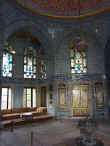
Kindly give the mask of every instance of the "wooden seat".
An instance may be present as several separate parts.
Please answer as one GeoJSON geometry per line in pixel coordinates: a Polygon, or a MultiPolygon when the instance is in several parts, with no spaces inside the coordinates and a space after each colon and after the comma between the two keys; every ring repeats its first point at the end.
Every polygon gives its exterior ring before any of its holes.
{"type": "Polygon", "coordinates": [[[50,119],[53,119],[53,116],[49,115],[40,115],[42,116],[32,117],[34,118],[24,119],[20,118],[18,119],[8,120],[2,121],[2,124],[4,128],[8,128],[9,127],[22,125],[26,124],[31,123],[41,122],[42,120],[42,122],[50,119]]]}
{"type": "Polygon", "coordinates": [[[47,108],[45,107],[38,107],[34,108],[22,108],[16,109],[16,108],[10,111],[11,110],[7,111],[9,110],[1,112],[2,114],[2,124],[5,128],[7,127],[21,125],[28,123],[31,123],[40,121],[44,121],[50,119],[54,118],[53,117],[53,116],[47,114],[47,108]],[[30,114],[32,115],[30,117],[26,116],[28,117],[22,118],[24,117],[20,115],[26,115],[26,112],[28,116],[28,112],[30,114]]]}
{"type": "Polygon", "coordinates": [[[20,118],[20,113],[11,113],[13,114],[8,114],[2,115],[2,120],[9,120],[13,119],[20,118]]]}

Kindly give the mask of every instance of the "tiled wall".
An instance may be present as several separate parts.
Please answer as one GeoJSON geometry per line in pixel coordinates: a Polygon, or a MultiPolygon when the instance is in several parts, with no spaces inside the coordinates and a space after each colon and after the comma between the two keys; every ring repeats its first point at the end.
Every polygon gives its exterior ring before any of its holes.
{"type": "MultiPolygon", "coordinates": [[[[74,37],[79,36],[80,34],[79,20],[67,20],[51,19],[47,17],[39,16],[33,14],[19,7],[13,3],[5,1],[2,2],[2,7],[0,13],[2,16],[2,20],[3,22],[0,26],[2,25],[2,29],[0,29],[0,36],[3,32],[3,37],[0,37],[0,42],[1,50],[3,48],[2,39],[7,40],[5,39],[11,40],[11,37],[14,32],[21,31],[29,32],[40,41],[41,44],[45,51],[45,57],[47,64],[47,71],[48,79],[45,81],[37,81],[39,80],[31,81],[26,81],[22,80],[23,76],[23,60],[22,55],[20,59],[17,55],[16,57],[15,64],[16,64],[15,68],[15,72],[14,72],[16,79],[8,80],[1,80],[3,85],[7,82],[9,84],[15,85],[16,90],[15,89],[14,95],[15,99],[14,106],[19,108],[21,105],[21,97],[20,99],[22,89],[16,89],[23,86],[21,84],[39,85],[45,84],[48,89],[49,84],[53,84],[54,88],[53,94],[54,102],[52,106],[48,105],[48,112],[55,115],[60,114],[57,110],[57,89],[56,82],[66,82],[66,84],[70,83],[74,83],[74,81],[79,82],[79,80],[83,82],[88,81],[92,82],[96,80],[100,80],[102,81],[106,80],[105,76],[104,55],[104,51],[107,39],[110,30],[109,27],[110,20],[109,16],[109,12],[105,13],[100,16],[96,16],[88,18],[84,21],[82,21],[83,25],[84,39],[88,42],[87,57],[87,64],[88,71],[87,75],[83,76],[77,75],[79,76],[71,76],[70,71],[69,48],[70,43],[74,37]],[[96,27],[99,23],[99,29],[96,33],[96,27]],[[19,82],[19,87],[17,85],[19,82]],[[18,94],[19,91],[19,96],[18,94]]],[[[18,41],[11,41],[12,45],[14,46],[18,53],[22,53],[22,48],[25,47],[28,42],[18,41]]],[[[64,114],[70,116],[71,109],[68,108],[68,111],[64,114]]],[[[68,93],[67,97],[69,98],[69,87],[68,89],[68,93]]],[[[90,95],[92,100],[92,92],[90,95]]],[[[47,95],[49,99],[49,92],[47,95]]],[[[1,63],[2,59],[0,56],[1,63]]],[[[1,51],[1,55],[2,57],[2,51],[1,51]]],[[[93,92],[93,89],[90,91],[93,92]]]]}

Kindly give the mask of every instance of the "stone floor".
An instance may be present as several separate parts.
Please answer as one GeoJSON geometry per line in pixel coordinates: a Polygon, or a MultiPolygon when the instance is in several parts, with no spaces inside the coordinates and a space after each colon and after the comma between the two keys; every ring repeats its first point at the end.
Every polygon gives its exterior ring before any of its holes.
{"type": "MultiPolygon", "coordinates": [[[[12,132],[8,129],[1,131],[0,132],[0,146],[68,146],[74,146],[74,140],[75,138],[80,136],[80,132],[78,128],[77,127],[77,121],[76,121],[72,119],[70,120],[54,120],[46,122],[39,123],[28,125],[18,127],[14,128],[14,131],[12,132]],[[31,133],[33,133],[33,141],[32,145],[31,144],[31,133]],[[69,144],[70,143],[72,144],[69,144]]],[[[100,139],[104,142],[105,146],[110,146],[110,122],[106,122],[102,121],[104,122],[99,122],[98,126],[97,135],[98,139],[100,139]]]]}

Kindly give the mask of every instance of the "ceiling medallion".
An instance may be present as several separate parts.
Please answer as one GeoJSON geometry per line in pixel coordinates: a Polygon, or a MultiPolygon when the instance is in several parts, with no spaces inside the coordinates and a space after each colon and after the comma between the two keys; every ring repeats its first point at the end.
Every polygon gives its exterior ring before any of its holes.
{"type": "Polygon", "coordinates": [[[109,9],[110,11],[110,0],[15,0],[17,3],[18,4],[23,7],[32,11],[32,12],[39,13],[41,15],[49,16],[60,17],[58,18],[62,17],[66,18],[67,17],[72,17],[79,18],[79,8],[80,10],[80,18],[81,16],[90,15],[94,15],[96,13],[102,12],[109,9]],[[80,2],[80,6],[79,4],[80,2]]]}

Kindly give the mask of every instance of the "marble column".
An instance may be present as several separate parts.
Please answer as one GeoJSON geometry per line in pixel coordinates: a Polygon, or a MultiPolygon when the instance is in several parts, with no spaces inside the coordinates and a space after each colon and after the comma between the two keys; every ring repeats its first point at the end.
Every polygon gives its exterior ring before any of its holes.
{"type": "MultiPolygon", "coordinates": [[[[1,79],[0,81],[0,122],[1,120],[1,93],[2,95],[1,90],[2,90],[1,83],[1,79]]],[[[1,59],[1,54],[0,57],[1,59]]],[[[0,126],[1,128],[1,123],[0,126]]],[[[0,66],[1,68],[1,64],[0,66]]],[[[1,74],[0,77],[1,78],[1,74]]]]}
{"type": "Polygon", "coordinates": [[[53,100],[54,104],[54,109],[55,110],[54,114],[56,118],[58,115],[58,107],[57,94],[57,84],[55,82],[53,85],[53,93],[54,91],[53,96],[54,102],[53,100]]]}
{"type": "MultiPolygon", "coordinates": [[[[3,40],[4,36],[3,38],[3,33],[0,27],[0,122],[1,120],[1,96],[2,92],[1,94],[2,88],[1,82],[2,72],[2,62],[3,48],[3,40]]],[[[1,128],[1,123],[0,126],[1,128]]]]}
{"type": "Polygon", "coordinates": [[[22,102],[23,100],[22,99],[23,89],[23,85],[19,84],[16,84],[14,87],[14,97],[15,97],[17,98],[14,98],[13,103],[13,108],[21,108],[23,104],[22,102]]]}
{"type": "Polygon", "coordinates": [[[54,97],[55,99],[54,92],[55,92],[54,89],[54,84],[53,83],[49,83],[48,86],[47,90],[48,96],[47,94],[48,101],[47,99],[47,104],[48,110],[47,108],[49,115],[50,113],[53,117],[55,114],[55,101],[54,97]]]}
{"type": "Polygon", "coordinates": [[[65,100],[67,100],[68,110],[68,117],[72,118],[70,117],[72,117],[72,112],[71,101],[70,88],[70,83],[68,81],[66,85],[67,94],[66,95],[67,99],[65,100]]]}
{"type": "Polygon", "coordinates": [[[36,103],[38,108],[39,107],[41,106],[41,88],[39,84],[36,88],[37,88],[37,94],[36,92],[37,98],[36,100],[38,101],[36,103]]]}
{"type": "Polygon", "coordinates": [[[14,44],[13,46],[16,52],[16,54],[14,56],[14,65],[15,63],[14,70],[13,74],[14,73],[13,75],[16,80],[22,80],[24,77],[24,68],[23,64],[24,60],[24,54],[23,56],[24,52],[24,49],[22,49],[26,47],[22,45],[27,44],[25,42],[21,40],[17,40],[14,44]]]}
{"type": "Polygon", "coordinates": [[[104,97],[105,101],[104,112],[104,119],[108,119],[109,118],[109,114],[108,116],[109,112],[109,99],[108,88],[108,84],[107,79],[104,79],[104,97]]]}
{"type": "Polygon", "coordinates": [[[94,89],[94,83],[92,79],[90,82],[90,101],[89,99],[90,103],[89,101],[90,105],[90,114],[89,112],[90,117],[95,117],[95,111],[96,105],[95,107],[95,102],[94,89]]]}

